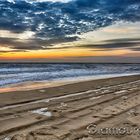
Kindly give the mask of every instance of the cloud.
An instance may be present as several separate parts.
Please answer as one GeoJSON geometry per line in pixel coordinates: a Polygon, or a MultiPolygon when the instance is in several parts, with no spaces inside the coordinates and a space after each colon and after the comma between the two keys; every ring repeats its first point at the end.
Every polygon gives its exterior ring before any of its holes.
{"type": "Polygon", "coordinates": [[[122,39],[118,39],[106,40],[102,42],[99,43],[101,44],[91,44],[83,45],[79,45],[79,47],[84,48],[99,49],[100,49],[100,51],[110,50],[115,49],[122,49],[126,48],[134,51],[139,51],[140,49],[140,38],[120,38],[122,39]]]}
{"type": "Polygon", "coordinates": [[[134,47],[136,48],[131,48],[131,50],[136,51],[140,52],[138,51],[140,51],[140,47],[134,47]]]}
{"type": "MultiPolygon", "coordinates": [[[[77,40],[78,38],[74,36],[75,37],[67,37],[63,38],[46,40],[38,39],[32,39],[21,41],[23,40],[17,40],[17,38],[12,38],[0,37],[0,46],[6,46],[8,48],[13,50],[6,51],[2,51],[3,53],[6,52],[10,52],[19,50],[24,51],[35,50],[39,50],[52,49],[56,49],[57,48],[53,48],[52,44],[53,45],[54,45],[61,42],[61,43],[64,42],[71,42],[77,40]],[[51,45],[51,48],[50,47],[51,45]]],[[[58,49],[62,49],[67,48],[69,47],[59,47],[58,49]]],[[[0,48],[1,50],[1,47],[0,48]]]]}
{"type": "MultiPolygon", "coordinates": [[[[0,50],[0,53],[9,53],[9,52],[12,53],[19,52],[23,52],[23,50],[0,50]]],[[[24,52],[26,52],[25,50],[24,52]]],[[[0,54],[0,55],[1,55],[2,54],[0,54]]]]}
{"type": "Polygon", "coordinates": [[[20,33],[26,31],[35,32],[37,38],[45,38],[49,39],[56,38],[65,38],[66,35],[79,34],[97,29],[103,27],[110,25],[115,22],[121,20],[134,22],[140,20],[140,1],[138,0],[81,0],[64,1],[56,0],[42,0],[38,0],[34,1],[28,0],[2,0],[0,3],[0,29],[9,30],[16,33],[20,33]]]}
{"type": "Polygon", "coordinates": [[[66,3],[72,0],[31,0],[29,1],[36,2],[59,2],[66,3]]]}
{"type": "Polygon", "coordinates": [[[104,41],[106,42],[110,42],[110,43],[114,42],[118,43],[123,42],[140,42],[140,38],[120,38],[118,39],[112,39],[104,41]]]}
{"type": "MultiPolygon", "coordinates": [[[[7,46],[9,49],[23,51],[34,50],[47,49],[57,49],[53,47],[53,45],[56,44],[75,41],[79,40],[78,34],[80,34],[98,29],[102,27],[109,26],[115,22],[120,21],[128,21],[133,22],[140,21],[140,1],[138,0],[78,0],[0,0],[0,31],[2,31],[2,37],[0,33],[0,46],[7,46]]],[[[133,47],[139,45],[139,40],[122,39],[124,40],[108,40],[102,44],[94,44],[83,46],[79,46],[82,47],[97,48],[102,49],[127,48],[133,47]]],[[[67,46],[56,48],[61,49],[67,48],[67,46]]]]}

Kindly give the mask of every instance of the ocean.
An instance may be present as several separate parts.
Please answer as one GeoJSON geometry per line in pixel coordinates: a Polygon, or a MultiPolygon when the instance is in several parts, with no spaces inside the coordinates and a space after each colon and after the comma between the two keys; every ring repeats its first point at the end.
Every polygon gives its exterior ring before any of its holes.
{"type": "Polygon", "coordinates": [[[11,85],[26,82],[44,81],[46,82],[58,80],[73,79],[75,79],[87,77],[92,77],[97,76],[95,77],[107,75],[126,74],[133,74],[140,73],[140,64],[56,64],[38,63],[0,63],[0,87],[5,87],[11,85]]]}

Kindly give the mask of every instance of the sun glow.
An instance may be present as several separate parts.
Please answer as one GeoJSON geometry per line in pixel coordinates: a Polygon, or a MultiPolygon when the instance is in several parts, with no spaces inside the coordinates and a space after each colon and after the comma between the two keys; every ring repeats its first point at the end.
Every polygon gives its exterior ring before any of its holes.
{"type": "Polygon", "coordinates": [[[40,50],[36,51],[20,52],[10,52],[4,53],[4,56],[1,52],[0,55],[0,59],[29,59],[40,58],[38,59],[43,58],[52,58],[56,59],[56,58],[77,57],[94,56],[116,56],[123,55],[130,52],[129,50],[117,50],[113,51],[115,50],[105,51],[99,51],[96,49],[90,50],[92,49],[82,49],[76,48],[78,49],[71,49],[55,50],[48,50],[44,51],[40,50]]]}

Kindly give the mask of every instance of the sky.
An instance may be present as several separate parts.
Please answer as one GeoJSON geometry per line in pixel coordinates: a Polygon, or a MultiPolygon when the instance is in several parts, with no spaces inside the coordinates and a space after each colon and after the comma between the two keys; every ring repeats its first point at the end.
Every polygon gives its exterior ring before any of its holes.
{"type": "Polygon", "coordinates": [[[0,62],[43,62],[108,62],[123,63],[121,62],[132,63],[139,63],[140,61],[140,0],[0,0],[0,62]]]}

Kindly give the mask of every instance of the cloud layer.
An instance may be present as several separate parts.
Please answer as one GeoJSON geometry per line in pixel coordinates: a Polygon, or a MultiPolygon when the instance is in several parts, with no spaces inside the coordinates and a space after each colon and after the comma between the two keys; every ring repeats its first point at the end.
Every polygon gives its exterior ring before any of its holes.
{"type": "Polygon", "coordinates": [[[118,49],[125,49],[125,48],[130,50],[139,51],[140,51],[140,38],[123,38],[119,39],[107,40],[103,42],[100,44],[93,44],[83,45],[83,46],[81,45],[80,47],[86,48],[101,49],[101,51],[104,51],[105,49],[109,50],[118,49]]]}
{"type": "MultiPolygon", "coordinates": [[[[117,21],[128,21],[133,22],[140,21],[140,0],[51,0],[0,0],[0,30],[7,30],[11,32],[18,33],[22,33],[26,31],[30,31],[35,33],[34,37],[34,42],[31,41],[33,45],[27,48],[26,43],[20,46],[16,45],[15,40],[10,42],[10,40],[7,42],[13,43],[15,48],[21,49],[25,48],[26,49],[34,49],[41,48],[42,45],[44,45],[44,40],[50,41],[50,45],[53,42],[63,42],[72,41],[77,39],[76,34],[81,34],[87,32],[92,31],[99,28],[108,26],[112,24],[117,21]],[[75,37],[68,37],[74,33],[75,37]]],[[[0,43],[7,39],[0,38],[0,43]]]]}

